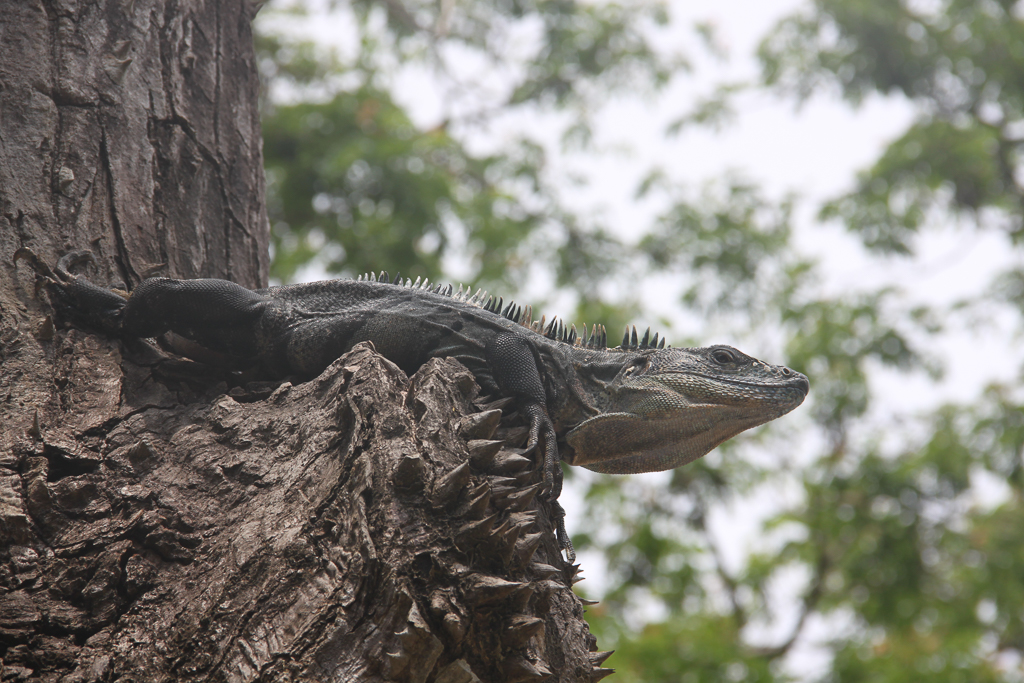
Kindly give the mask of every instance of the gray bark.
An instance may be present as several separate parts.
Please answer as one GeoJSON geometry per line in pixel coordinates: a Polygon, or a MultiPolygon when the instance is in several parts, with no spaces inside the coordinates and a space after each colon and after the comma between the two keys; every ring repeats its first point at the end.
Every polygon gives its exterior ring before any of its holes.
{"type": "Polygon", "coordinates": [[[0,250],[11,255],[13,246],[29,246],[46,259],[74,248],[90,248],[104,265],[107,280],[133,284],[153,273],[174,277],[225,276],[245,286],[265,285],[268,271],[268,230],[264,203],[261,146],[249,8],[243,2],[127,0],[79,1],[1,0],[0,5],[0,228],[0,250]]]}
{"type": "Polygon", "coordinates": [[[255,383],[167,354],[146,342],[122,343],[54,323],[28,269],[11,264],[13,251],[27,245],[51,264],[68,251],[87,248],[98,258],[89,278],[131,286],[148,275],[225,277],[250,287],[267,283],[267,241],[250,8],[241,2],[126,0],[28,2],[0,0],[0,484],[0,681],[494,681],[595,680],[605,674],[570,586],[573,573],[555,548],[546,507],[536,497],[537,475],[509,450],[524,439],[515,415],[480,414],[472,375],[454,361],[434,361],[410,379],[369,348],[356,348],[311,383],[255,383]]]}

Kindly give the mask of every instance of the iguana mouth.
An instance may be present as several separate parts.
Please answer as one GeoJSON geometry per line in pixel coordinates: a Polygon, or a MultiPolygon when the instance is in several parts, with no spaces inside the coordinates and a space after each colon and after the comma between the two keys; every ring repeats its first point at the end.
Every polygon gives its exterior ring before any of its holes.
{"type": "Polygon", "coordinates": [[[658,407],[685,409],[699,405],[713,405],[724,406],[757,403],[767,412],[781,415],[802,403],[809,391],[809,383],[803,375],[778,383],[758,383],[689,372],[665,372],[660,374],[628,379],[608,387],[610,410],[614,412],[626,412],[647,415],[658,407]],[[783,411],[777,413],[772,409],[774,404],[783,411]]]}
{"type": "MultiPolygon", "coordinates": [[[[718,384],[726,384],[752,388],[769,391],[783,389],[797,389],[805,398],[809,391],[809,381],[804,375],[797,373],[792,373],[795,377],[790,378],[777,384],[764,384],[747,381],[733,379],[728,377],[714,376],[700,373],[691,373],[679,373],[677,374],[695,377],[699,377],[718,384]]],[[[666,376],[674,373],[665,373],[666,376]]]]}

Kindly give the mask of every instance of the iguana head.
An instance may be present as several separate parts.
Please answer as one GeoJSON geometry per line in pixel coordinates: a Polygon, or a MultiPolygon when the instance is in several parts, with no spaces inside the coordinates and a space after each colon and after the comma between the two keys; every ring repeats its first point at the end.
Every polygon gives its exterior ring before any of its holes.
{"type": "Polygon", "coordinates": [[[689,463],[740,432],[782,416],[801,404],[810,389],[806,376],[785,367],[769,365],[728,346],[714,346],[705,348],[682,349],[678,348],[654,349],[635,353],[606,387],[601,399],[600,414],[581,422],[565,438],[574,451],[570,463],[600,472],[621,474],[667,470],[689,463]]]}

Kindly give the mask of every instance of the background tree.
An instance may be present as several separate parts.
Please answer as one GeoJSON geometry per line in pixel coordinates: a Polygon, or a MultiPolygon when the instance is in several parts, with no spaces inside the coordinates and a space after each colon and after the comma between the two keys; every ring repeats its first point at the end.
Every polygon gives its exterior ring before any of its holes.
{"type": "MultiPolygon", "coordinates": [[[[603,553],[609,576],[589,619],[624,681],[871,680],[1019,681],[1022,641],[1021,479],[1024,433],[1019,358],[1007,353],[1003,382],[921,414],[878,392],[886,372],[937,384],[950,361],[939,350],[973,328],[1020,334],[1024,304],[1024,270],[993,271],[990,289],[945,307],[926,306],[900,287],[863,285],[833,296],[820,294],[829,274],[799,249],[794,233],[840,223],[863,242],[864,256],[897,271],[912,262],[933,233],[956,227],[1001,234],[1006,250],[1019,254],[1022,217],[1020,182],[1022,26],[1019,2],[904,2],[815,0],[777,26],[761,44],[762,84],[725,84],[714,97],[678,117],[679,126],[726,122],[734,99],[756,86],[798,103],[838,92],[855,106],[871,96],[906,97],[919,115],[843,195],[821,206],[818,225],[793,225],[794,200],[774,201],[751,183],[730,176],[696,193],[654,170],[638,188],[638,197],[664,207],[637,243],[622,242],[607,224],[570,210],[565,191],[544,172],[551,138],[538,135],[476,152],[476,133],[511,111],[562,127],[563,139],[589,155],[587,124],[611,84],[619,96],[682,76],[678,55],[663,55],[650,46],[667,13],[659,5],[456,5],[405,3],[347,6],[360,51],[328,62],[318,48],[267,22],[263,54],[270,81],[266,131],[277,275],[290,278],[306,257],[327,252],[327,269],[417,268],[486,283],[503,279],[536,293],[536,266],[558,274],[547,282],[574,294],[542,294],[577,303],[579,320],[617,322],[646,302],[605,285],[632,278],[628,291],[639,292],[634,273],[669,274],[679,289],[675,319],[697,316],[711,329],[727,332],[763,357],[778,358],[810,376],[813,394],[804,418],[778,423],[663,478],[585,478],[587,507],[576,542],[603,553]],[[402,69],[418,69],[454,92],[444,126],[418,132],[393,93],[402,69]],[[761,544],[744,553],[739,567],[726,561],[711,519],[751,497],[777,501],[749,512],[761,515],[761,544]],[[453,63],[467,56],[504,68],[470,80],[453,63]],[[520,52],[504,50],[519,23],[542,27],[520,52]],[[816,649],[827,663],[808,671],[799,654],[816,649]],[[499,91],[475,102],[465,81],[499,91]],[[389,145],[405,160],[390,165],[389,145]]],[[[707,27],[698,27],[691,50],[715,43],[707,27]]]]}

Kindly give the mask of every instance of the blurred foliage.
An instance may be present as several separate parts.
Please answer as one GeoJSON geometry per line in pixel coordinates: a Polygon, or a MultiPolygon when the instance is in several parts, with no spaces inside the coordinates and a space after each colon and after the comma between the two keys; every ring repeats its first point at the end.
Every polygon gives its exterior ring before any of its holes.
{"type": "Polygon", "coordinates": [[[1007,0],[942,0],[932,3],[867,0],[815,0],[801,13],[784,21],[761,46],[767,84],[804,98],[824,88],[837,87],[845,97],[856,103],[873,94],[900,94],[915,102],[920,119],[861,177],[856,191],[825,206],[822,217],[843,219],[851,229],[863,234],[867,246],[886,252],[911,252],[912,238],[926,219],[940,213],[983,220],[984,209],[999,209],[990,219],[1009,233],[1015,244],[1024,237],[1024,194],[1016,176],[1024,108],[1021,74],[1024,63],[1024,23],[1020,20],[1018,3],[1007,0]]]}
{"type": "MultiPolygon", "coordinates": [[[[286,282],[310,262],[329,273],[355,274],[384,268],[414,276],[439,277],[457,261],[463,278],[482,285],[511,284],[535,264],[544,264],[561,286],[599,281],[620,245],[590,219],[587,224],[562,206],[545,173],[546,161],[541,145],[526,136],[506,142],[492,153],[470,150],[452,129],[479,128],[510,111],[571,112],[572,123],[563,127],[566,145],[588,146],[591,110],[615,92],[653,92],[686,66],[682,56],[654,51],[644,29],[666,23],[666,9],[656,1],[597,5],[563,0],[459,5],[447,2],[329,3],[340,23],[350,22],[359,49],[350,57],[286,28],[312,12],[303,1],[272,3],[257,19],[256,47],[264,83],[264,150],[273,251],[272,276],[286,282]],[[416,128],[405,108],[390,95],[397,74],[409,67],[424,69],[444,89],[445,120],[429,131],[416,128]],[[500,88],[490,76],[482,83],[465,73],[468,62],[503,72],[500,88]]],[[[598,308],[598,297],[588,297],[580,307],[598,308]]]]}
{"type": "MultiPolygon", "coordinates": [[[[599,604],[588,611],[591,627],[622,682],[858,681],[1023,681],[1024,672],[1024,375],[1009,357],[1003,382],[920,415],[900,409],[900,381],[925,386],[943,376],[943,343],[975,322],[998,319],[1024,333],[1024,268],[993,274],[989,292],[940,310],[920,306],[898,289],[867,284],[835,293],[817,260],[803,253],[793,224],[796,198],[775,200],[735,173],[693,191],[654,168],[636,188],[636,201],[660,208],[650,225],[636,226],[631,241],[596,217],[574,212],[563,198],[569,179],[549,177],[550,130],[560,133],[565,152],[596,159],[589,122],[609,98],[646,95],[687,71],[684,59],[655,50],[653,36],[672,14],[656,3],[390,1],[335,6],[351,23],[352,51],[333,51],[286,30],[288,17],[304,13],[303,4],[275,5],[257,23],[265,91],[265,147],[276,278],[289,279],[309,264],[345,275],[379,269],[546,291],[574,301],[579,318],[617,328],[671,293],[675,306],[668,323],[690,320],[736,339],[746,349],[809,374],[813,391],[807,405],[781,421],[724,444],[703,459],[667,474],[629,477],[568,476],[586,493],[574,540],[589,564],[600,563],[599,604]],[[429,130],[416,125],[395,84],[404,68],[444,90],[442,122],[429,130]],[[511,112],[526,118],[528,131],[491,140],[492,125],[511,112]],[[891,395],[879,396],[881,374],[891,395]]],[[[911,263],[930,231],[955,224],[1001,236],[1008,250],[1024,249],[1021,147],[1024,137],[1024,6],[1007,0],[809,0],[763,39],[763,88],[794,101],[839,94],[855,106],[875,96],[902,97],[913,104],[918,116],[851,185],[851,191],[817,208],[819,221],[843,226],[865,247],[862,256],[896,269],[911,263]]],[[[669,123],[667,135],[694,124],[727,129],[746,85],[724,84],[669,123]]],[[[700,24],[689,47],[723,58],[710,24],[700,24]]]]}
{"type": "Polygon", "coordinates": [[[496,280],[514,256],[516,247],[541,220],[514,197],[486,179],[490,177],[533,185],[536,180],[532,164],[515,164],[511,156],[473,158],[443,130],[419,132],[387,93],[364,87],[350,93],[341,91],[326,103],[301,103],[279,108],[264,122],[264,152],[266,159],[269,210],[273,218],[274,274],[288,280],[299,266],[320,255],[320,264],[330,272],[363,273],[386,266],[410,276],[440,276],[443,256],[450,249],[451,223],[456,223],[472,241],[471,252],[478,278],[496,280]]]}
{"type": "MultiPolygon", "coordinates": [[[[1022,332],[1022,271],[992,273],[991,297],[963,301],[946,312],[902,307],[900,291],[871,289],[821,297],[815,265],[793,254],[784,205],[769,219],[753,189],[732,187],[725,201],[711,196],[670,210],[642,243],[656,262],[676,258],[682,270],[704,274],[683,301],[706,312],[733,302],[754,322],[776,317],[785,332],[789,364],[812,378],[810,454],[769,468],[755,459],[728,463],[729,454],[706,456],[703,465],[673,472],[671,500],[644,487],[602,479],[590,488],[585,540],[607,554],[612,587],[592,623],[604,646],[619,648],[612,660],[624,681],[1024,681],[1024,541],[1022,495],[1024,491],[1024,381],[1009,367],[1004,383],[924,415],[878,416],[873,378],[881,367],[937,379],[943,367],[930,348],[954,322],[986,317],[1000,301],[1022,332]],[[738,565],[724,561],[718,539],[705,526],[706,510],[726,510],[746,495],[790,490],[783,512],[761,524],[761,541],[738,565]],[[802,670],[793,653],[801,646],[829,653],[825,665],[802,670]],[[693,632],[711,620],[735,649],[703,640],[709,632],[693,632]],[[629,623],[638,609],[657,616],[629,623]],[[698,653],[674,639],[702,643],[698,653]],[[708,485],[721,477],[729,486],[708,485]],[[621,530],[612,540],[605,528],[621,530]]],[[[819,215],[823,221],[839,221],[882,259],[912,258],[925,231],[955,222],[1006,234],[1008,249],[1020,249],[1023,221],[1020,148],[1024,123],[1024,27],[1018,2],[889,2],[881,0],[814,0],[778,25],[760,46],[766,87],[797,102],[838,91],[855,105],[881,95],[906,97],[919,116],[857,180],[855,190],[824,205],[819,215]]],[[[780,424],[768,432],[766,450],[784,454],[794,435],[780,424]]]]}
{"type": "MultiPolygon", "coordinates": [[[[756,187],[738,178],[730,178],[710,186],[697,198],[674,196],[669,208],[657,220],[654,226],[640,241],[639,247],[654,270],[689,273],[690,279],[682,300],[688,308],[695,308],[706,315],[718,310],[741,310],[748,314],[764,306],[757,301],[782,274],[777,269],[782,264],[799,271],[799,266],[789,253],[791,205],[789,201],[775,204],[762,197],[756,187]]],[[[650,191],[650,183],[643,185],[644,193],[650,191]]]]}

